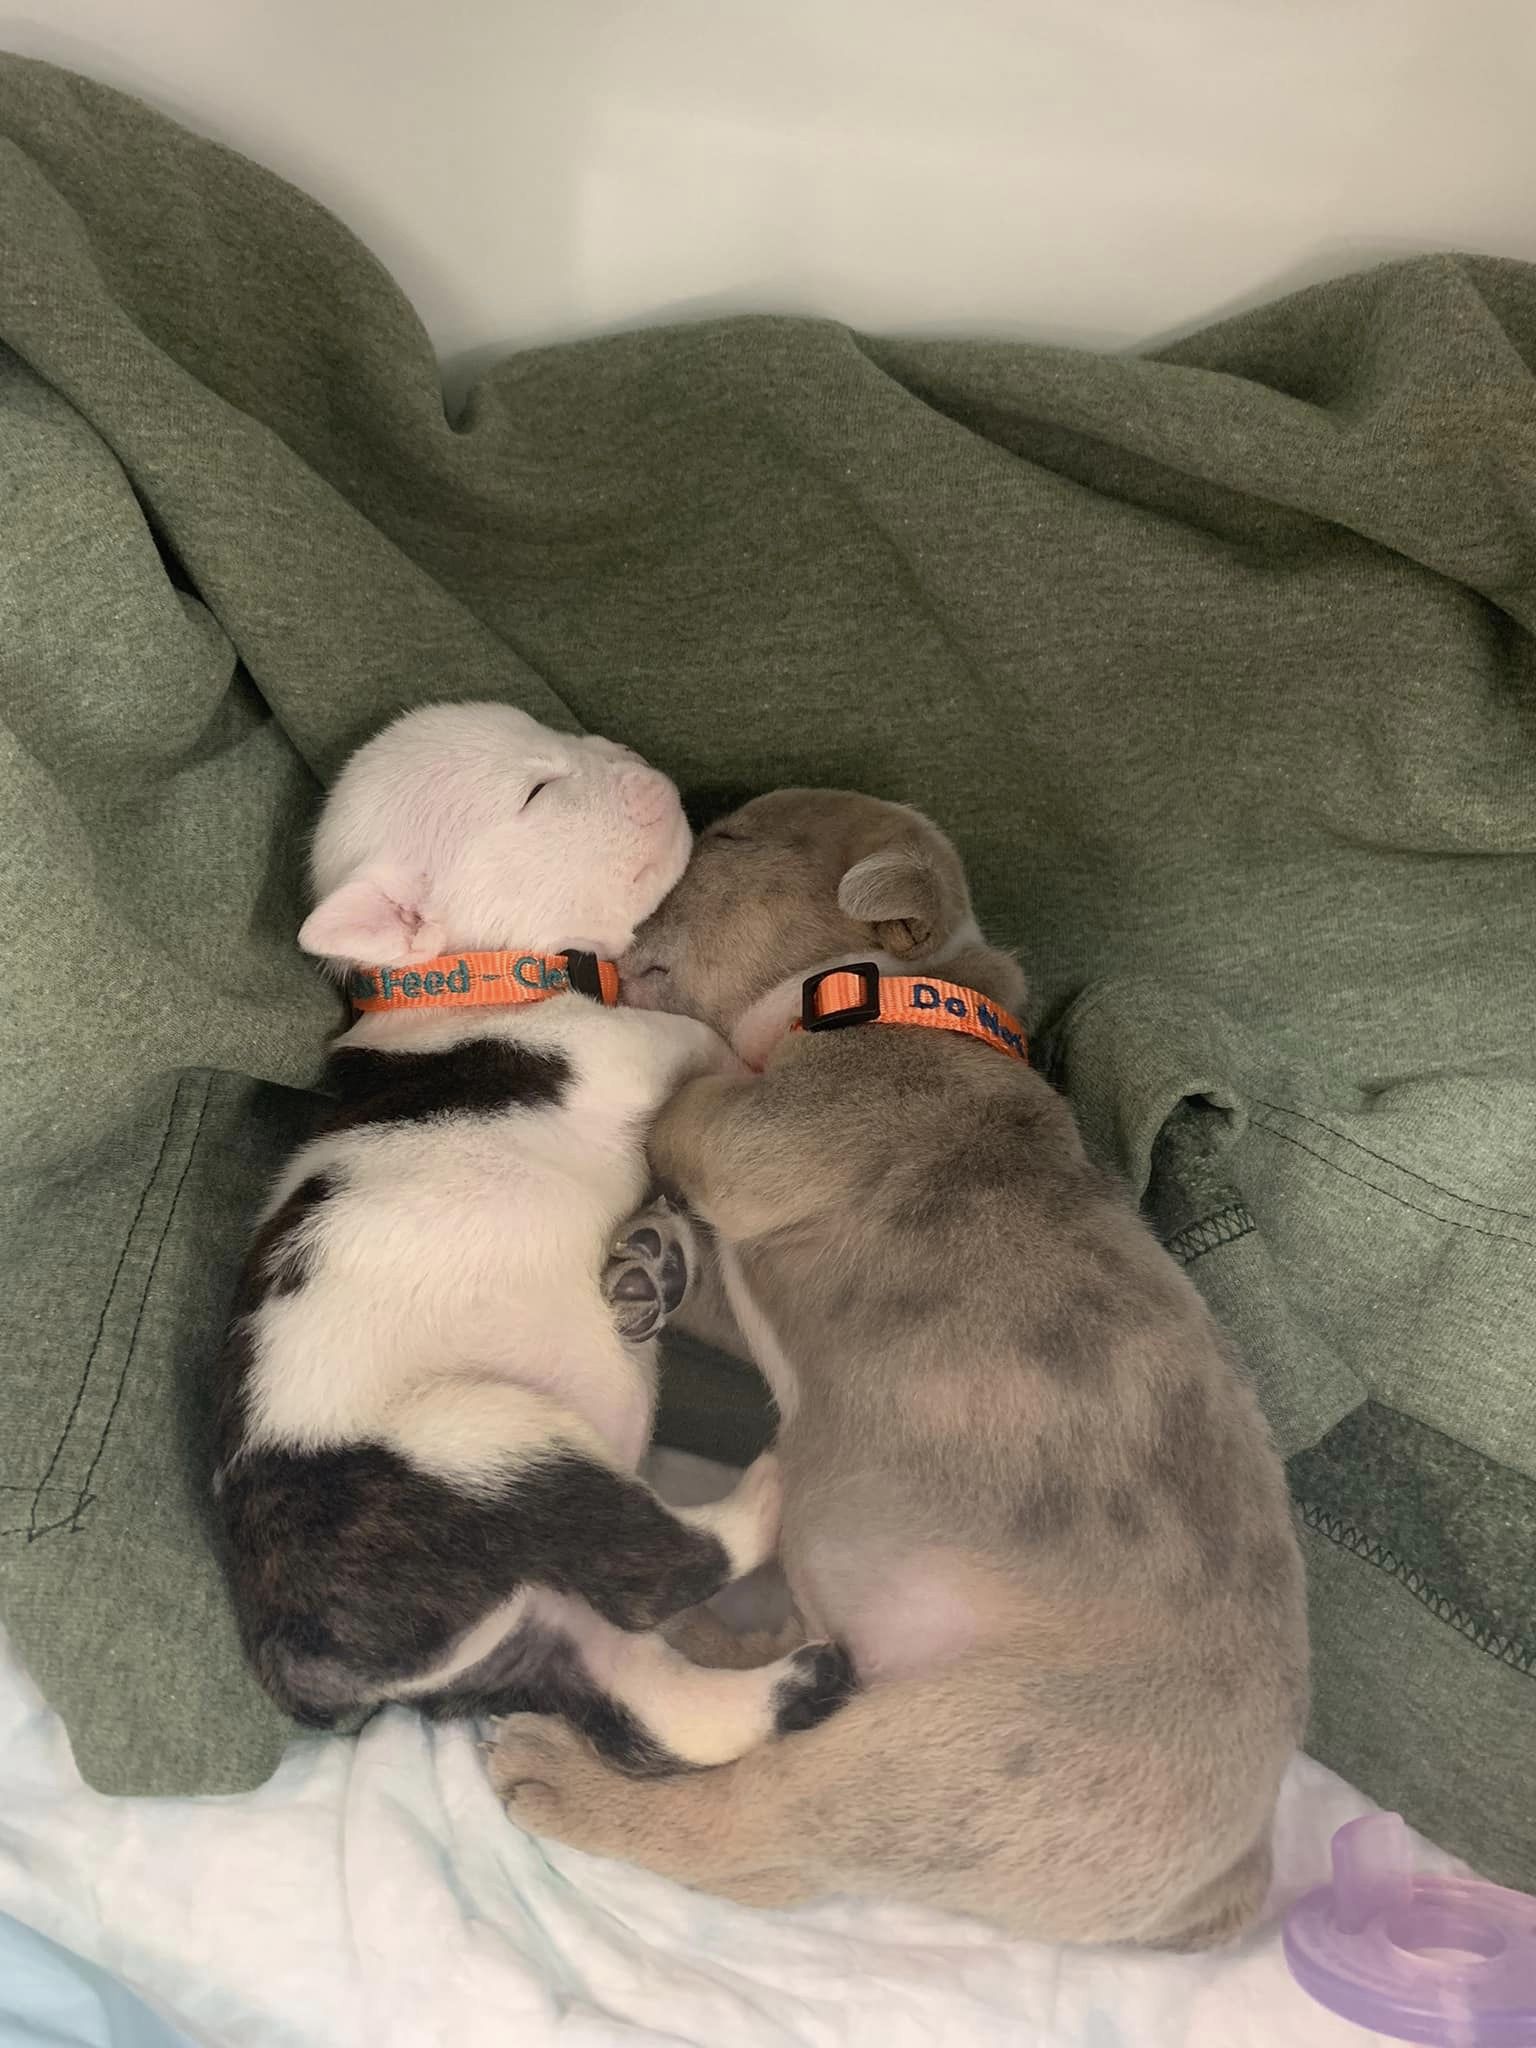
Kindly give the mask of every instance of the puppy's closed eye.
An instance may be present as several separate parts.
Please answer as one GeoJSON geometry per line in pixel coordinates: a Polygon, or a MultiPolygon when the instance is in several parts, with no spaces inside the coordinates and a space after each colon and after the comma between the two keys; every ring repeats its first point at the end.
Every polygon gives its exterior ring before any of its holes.
{"type": "Polygon", "coordinates": [[[526,809],[542,791],[549,786],[548,780],[536,783],[532,786],[525,797],[522,808],[526,809]]]}

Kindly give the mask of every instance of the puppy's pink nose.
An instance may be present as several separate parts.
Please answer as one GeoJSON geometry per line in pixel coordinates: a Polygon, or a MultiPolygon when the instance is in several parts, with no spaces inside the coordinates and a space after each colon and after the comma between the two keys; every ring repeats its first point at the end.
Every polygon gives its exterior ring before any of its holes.
{"type": "Polygon", "coordinates": [[[650,767],[638,767],[624,772],[619,779],[618,792],[622,808],[632,822],[642,827],[652,825],[661,819],[671,801],[671,787],[665,776],[650,767]]]}

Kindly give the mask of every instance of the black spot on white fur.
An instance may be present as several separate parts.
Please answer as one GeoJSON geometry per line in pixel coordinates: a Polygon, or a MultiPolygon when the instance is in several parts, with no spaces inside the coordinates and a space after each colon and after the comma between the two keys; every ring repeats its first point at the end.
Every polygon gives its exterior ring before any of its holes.
{"type": "Polygon", "coordinates": [[[212,1434],[215,1456],[215,1498],[223,1498],[227,1462],[240,1451],[245,1427],[245,1406],[252,1360],[251,1319],[270,1296],[294,1295],[307,1283],[316,1255],[314,1232],[308,1229],[318,1210],[344,1188],[344,1177],[333,1170],[307,1176],[258,1228],[246,1256],[232,1310],[230,1327],[213,1373],[212,1434]]]}
{"type": "MultiPolygon", "coordinates": [[[[295,1719],[321,1727],[379,1703],[447,1659],[455,1643],[493,1607],[527,1585],[581,1597],[605,1619],[628,1631],[649,1629],[717,1592],[730,1578],[729,1556],[717,1537],[682,1523],[639,1481],[569,1451],[513,1473],[494,1496],[468,1495],[376,1443],[316,1452],[254,1448],[226,1459],[220,1505],[229,1539],[229,1569],[248,1655],[270,1693],[295,1719]]],[[[474,1687],[473,1711],[560,1710],[560,1699],[528,1696],[530,1681],[517,1680],[513,1704],[499,1704],[474,1687]]],[[[412,1696],[426,1712],[465,1712],[463,1676],[447,1683],[443,1698],[412,1696]]]]}
{"type": "Polygon", "coordinates": [[[782,1680],[775,1692],[775,1730],[780,1735],[809,1731],[834,1714],[857,1691],[859,1682],[852,1662],[844,1648],[830,1642],[804,1645],[794,1656],[795,1674],[782,1680]]]}
{"type": "Polygon", "coordinates": [[[314,1255],[313,1234],[306,1229],[318,1209],[334,1195],[339,1184],[334,1174],[318,1173],[309,1176],[292,1191],[257,1231],[246,1260],[243,1309],[248,1312],[269,1295],[289,1295],[298,1291],[308,1278],[314,1255]]]}
{"type": "Polygon", "coordinates": [[[497,1039],[477,1038],[442,1051],[427,1053],[386,1051],[370,1047],[342,1047],[331,1056],[326,1082],[341,1103],[323,1127],[327,1135],[368,1125],[413,1122],[459,1114],[492,1115],[515,1109],[535,1110],[562,1106],[571,1078],[570,1064],[563,1055],[497,1039]]]}
{"type": "Polygon", "coordinates": [[[559,1713],[613,1766],[631,1776],[666,1776],[692,1768],[655,1739],[633,1713],[593,1683],[573,1645],[557,1631],[531,1622],[514,1631],[477,1666],[462,1674],[427,1706],[435,1718],[461,1717],[482,1720],[518,1712],[559,1713]]]}

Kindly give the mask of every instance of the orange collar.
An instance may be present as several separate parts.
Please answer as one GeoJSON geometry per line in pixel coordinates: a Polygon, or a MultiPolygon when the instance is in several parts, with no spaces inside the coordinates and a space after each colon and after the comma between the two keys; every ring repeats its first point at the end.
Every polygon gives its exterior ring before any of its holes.
{"type": "Polygon", "coordinates": [[[1017,1020],[976,991],[945,981],[920,977],[884,976],[873,962],[813,974],[803,985],[802,1014],[790,1029],[815,1033],[868,1023],[927,1027],[972,1036],[1011,1057],[1027,1063],[1028,1049],[1026,1035],[1017,1020]]]}
{"type": "Polygon", "coordinates": [[[618,1004],[619,982],[617,964],[580,951],[555,954],[504,951],[476,951],[437,956],[408,969],[383,965],[351,969],[344,986],[354,1009],[360,1012],[411,1011],[443,1007],[506,1006],[537,1002],[571,991],[595,998],[607,1007],[618,1004]]]}

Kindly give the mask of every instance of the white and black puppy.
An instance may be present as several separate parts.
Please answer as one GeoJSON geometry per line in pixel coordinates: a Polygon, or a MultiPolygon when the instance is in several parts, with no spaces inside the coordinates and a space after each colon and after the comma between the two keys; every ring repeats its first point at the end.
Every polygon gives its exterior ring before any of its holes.
{"type": "Polygon", "coordinates": [[[698,1669],[652,1631],[764,1560],[777,1541],[780,1488],[777,1463],[765,1457],[723,1503],[673,1512],[634,1474],[652,1428],[655,1347],[620,1340],[602,1286],[613,1231],[644,1196],[648,1124],[684,1079],[736,1065],[713,1031],[692,1019],[614,1008],[614,958],[684,870],[691,839],[673,784],[619,745],[554,733],[505,705],[442,705],[407,713],[354,756],[330,793],[313,850],[317,906],[299,933],[302,947],[345,967],[360,1019],[335,1045],[330,1071],[337,1107],[282,1175],[252,1246],[221,1365],[214,1488],[228,1541],[230,1579],[248,1655],[269,1692],[302,1723],[333,1727],[391,1699],[440,1715],[562,1711],[622,1767],[641,1772],[718,1763],[833,1710],[852,1683],[843,1653],[819,1644],[758,1672],[698,1669]]]}

